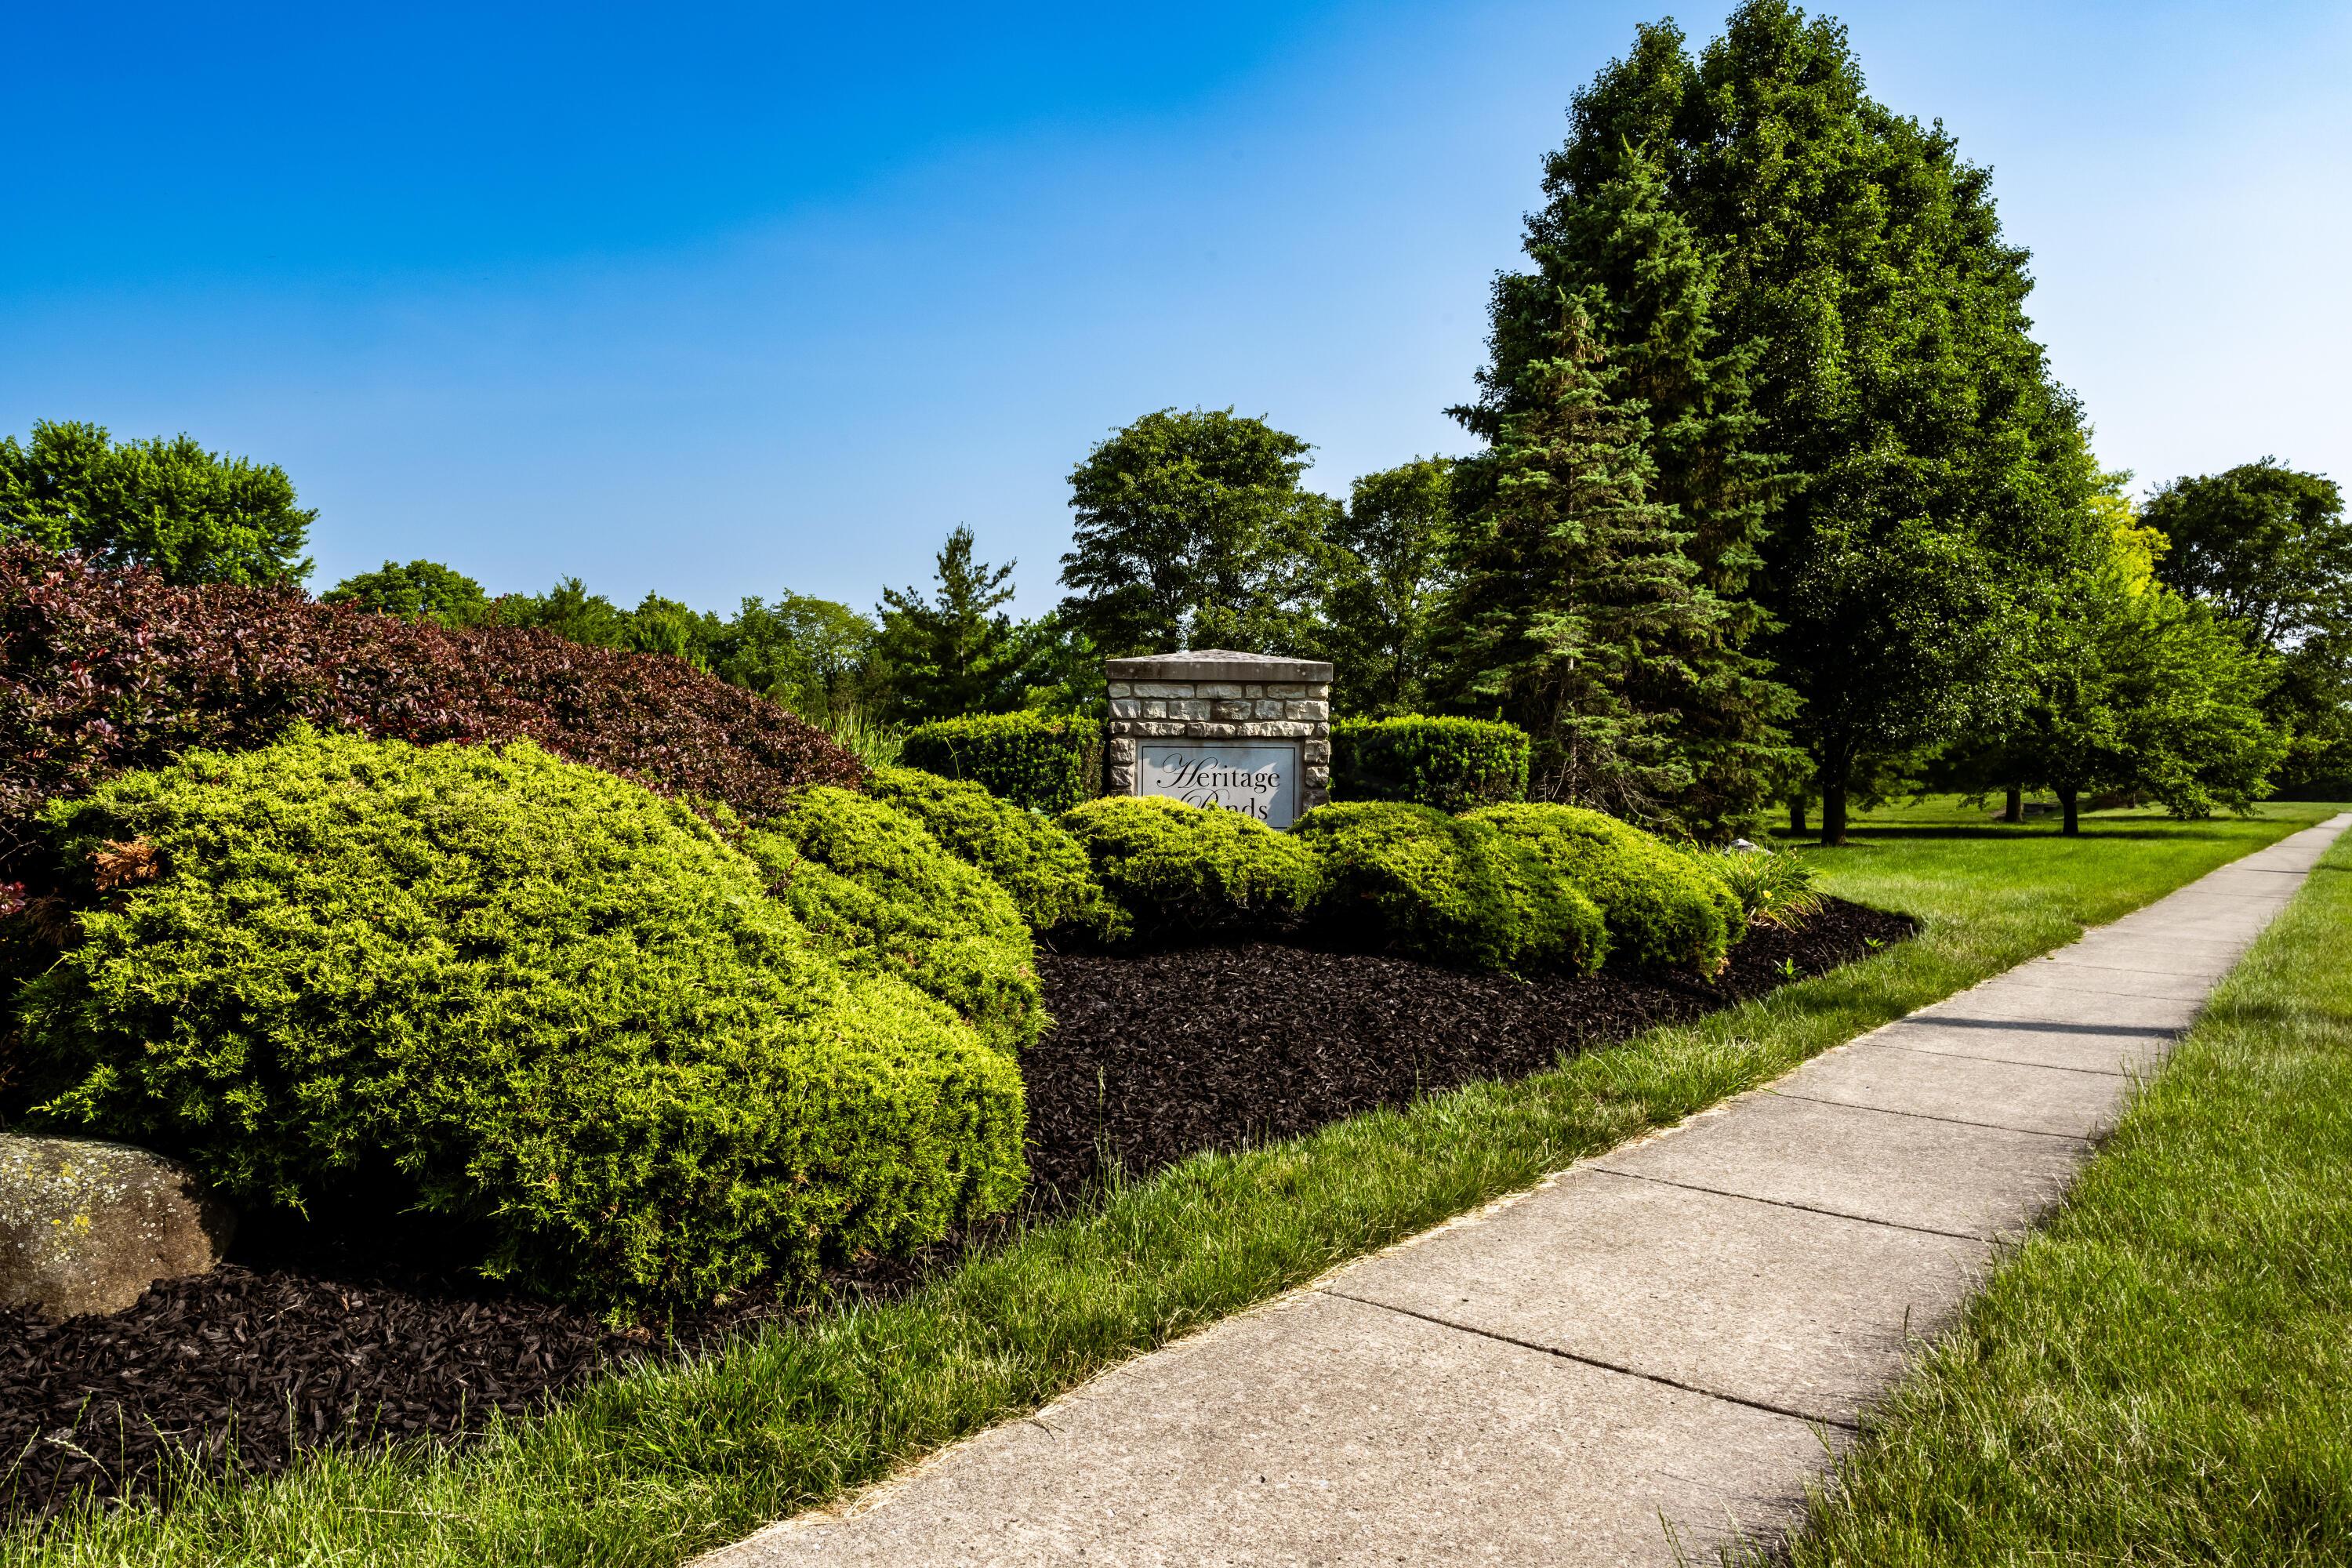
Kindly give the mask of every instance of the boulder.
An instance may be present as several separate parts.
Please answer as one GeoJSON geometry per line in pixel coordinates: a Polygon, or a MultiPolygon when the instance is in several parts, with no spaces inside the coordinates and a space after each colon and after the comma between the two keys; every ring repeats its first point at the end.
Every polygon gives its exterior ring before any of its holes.
{"type": "Polygon", "coordinates": [[[34,1308],[52,1318],[119,1311],[131,1305],[153,1281],[208,1272],[217,1262],[234,1230],[233,1211],[206,1194],[187,1168],[152,1152],[127,1145],[90,1141],[0,1135],[0,1307],[34,1308]]]}

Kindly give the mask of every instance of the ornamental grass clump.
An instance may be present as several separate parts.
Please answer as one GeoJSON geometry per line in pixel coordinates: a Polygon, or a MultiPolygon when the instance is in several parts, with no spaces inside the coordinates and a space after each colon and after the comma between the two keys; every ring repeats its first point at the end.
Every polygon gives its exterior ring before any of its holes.
{"type": "Polygon", "coordinates": [[[949,852],[987,874],[1010,894],[1024,920],[1038,936],[1075,935],[1097,942],[1114,942],[1129,934],[1131,921],[1097,879],[1087,853],[1076,838],[1047,816],[994,795],[980,784],[908,767],[876,767],[868,777],[866,793],[912,816],[949,852]]]}
{"type": "Polygon", "coordinates": [[[1600,908],[1609,933],[1609,963],[1628,969],[1677,969],[1712,977],[1723,968],[1728,946],[1745,931],[1745,912],[1728,887],[1685,855],[1651,835],[1600,812],[1561,805],[1523,804],[1486,807],[1465,815],[1466,820],[1489,824],[1538,853],[1600,908]]]}
{"type": "Polygon", "coordinates": [[[1811,867],[1794,850],[1728,847],[1693,850],[1693,857],[1702,870],[1722,881],[1740,905],[1745,924],[1794,930],[1802,926],[1823,908],[1822,896],[1813,889],[1815,875],[1811,867]]]}
{"type": "Polygon", "coordinates": [[[1115,796],[1093,801],[1065,813],[1058,821],[1086,848],[1099,880],[1145,932],[1231,929],[1286,922],[1301,915],[1314,901],[1319,873],[1314,854],[1304,844],[1238,812],[1189,805],[1169,798],[1115,796]]]}
{"type": "Polygon", "coordinates": [[[740,845],[770,878],[770,890],[832,954],[852,970],[894,975],[941,1003],[998,1048],[1011,1052],[1035,1042],[1047,1024],[1029,929],[1009,894],[982,871],[951,856],[913,818],[888,803],[821,785],[801,794],[777,816],[742,836],[740,845]]]}
{"type": "Polygon", "coordinates": [[[1013,1061],[908,983],[836,963],[768,892],[761,869],[684,805],[530,745],[415,747],[299,728],[278,744],[242,753],[194,751],[167,770],[128,773],[46,814],[60,859],[81,881],[80,942],[20,994],[37,1122],[123,1138],[180,1154],[238,1204],[299,1207],[366,1192],[488,1234],[483,1272],[557,1297],[612,1307],[700,1304],[842,1254],[908,1248],[1014,1201],[1024,1182],[1022,1085],[1013,1061]]]}
{"type": "Polygon", "coordinates": [[[1318,915],[1336,929],[1437,962],[1479,970],[1593,972],[1607,952],[1607,935],[1601,913],[1544,855],[1496,826],[1403,802],[1359,802],[1326,805],[1300,818],[1293,834],[1315,852],[1322,870],[1318,915]]]}

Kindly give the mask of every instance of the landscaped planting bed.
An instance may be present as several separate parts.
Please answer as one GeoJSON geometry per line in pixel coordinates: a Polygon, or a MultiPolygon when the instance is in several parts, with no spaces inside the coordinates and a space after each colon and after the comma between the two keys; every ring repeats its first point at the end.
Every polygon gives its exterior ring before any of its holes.
{"type": "MultiPolygon", "coordinates": [[[[501,1292],[433,1253],[427,1229],[392,1250],[327,1252],[281,1230],[254,1237],[239,1261],[205,1277],[154,1288],[128,1313],[46,1324],[27,1314],[0,1312],[0,1452],[9,1457],[0,1510],[17,1518],[45,1512],[78,1494],[149,1490],[177,1474],[284,1470],[303,1447],[472,1434],[498,1414],[522,1415],[625,1357],[677,1354],[842,1295],[888,1292],[1008,1232],[994,1221],[915,1260],[833,1270],[824,1291],[784,1303],[755,1295],[652,1330],[615,1331],[593,1312],[501,1292]]],[[[1818,974],[1910,934],[1906,918],[1832,900],[1801,931],[1753,929],[1718,980],[1603,974],[1524,981],[1333,947],[1244,940],[1114,955],[1039,954],[1045,1002],[1058,1024],[1020,1058],[1028,1099],[1034,1208],[1050,1213],[1089,1202],[1108,1158],[1132,1178],[1197,1152],[1284,1137],[1477,1079],[1518,1078],[1571,1054],[1731,1005],[1796,977],[1818,974]]]]}

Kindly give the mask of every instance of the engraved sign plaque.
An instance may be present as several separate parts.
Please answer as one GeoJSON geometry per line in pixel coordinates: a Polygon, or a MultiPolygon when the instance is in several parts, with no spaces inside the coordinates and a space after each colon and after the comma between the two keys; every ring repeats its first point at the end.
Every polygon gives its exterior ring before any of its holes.
{"type": "Polygon", "coordinates": [[[1298,814],[1301,747],[1297,742],[1142,739],[1138,742],[1139,763],[1135,774],[1137,795],[1169,796],[1193,805],[1242,812],[1276,829],[1287,828],[1298,814]]]}

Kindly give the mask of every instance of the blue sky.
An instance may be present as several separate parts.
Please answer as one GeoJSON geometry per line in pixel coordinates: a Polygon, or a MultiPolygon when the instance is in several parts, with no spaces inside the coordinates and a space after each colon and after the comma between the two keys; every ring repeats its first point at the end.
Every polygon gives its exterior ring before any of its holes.
{"type": "MultiPolygon", "coordinates": [[[[1160,405],[1236,405],[1317,444],[1316,485],[1339,494],[1354,474],[1465,444],[1444,415],[1479,363],[1486,279],[1507,264],[1570,98],[1655,5],[1218,5],[897,8],[19,6],[0,115],[12,165],[0,216],[0,435],[43,417],[95,419],[124,436],[187,431],[209,446],[282,463],[318,509],[316,586],[391,557],[445,559],[499,591],[538,589],[570,573],[625,603],[652,588],[709,609],[788,587],[870,606],[882,584],[925,581],[940,538],[968,521],[988,559],[1018,558],[1022,609],[1048,607],[1068,531],[1066,473],[1108,429],[1160,405]]],[[[2273,454],[2351,481],[2352,7],[2087,4],[1837,6],[1881,100],[1948,126],[1994,177],[2009,234],[2035,251],[2037,329],[2096,424],[2102,458],[2150,481],[2273,454]]],[[[1718,29],[1714,6],[1674,13],[1695,37],[1718,29]]]]}

